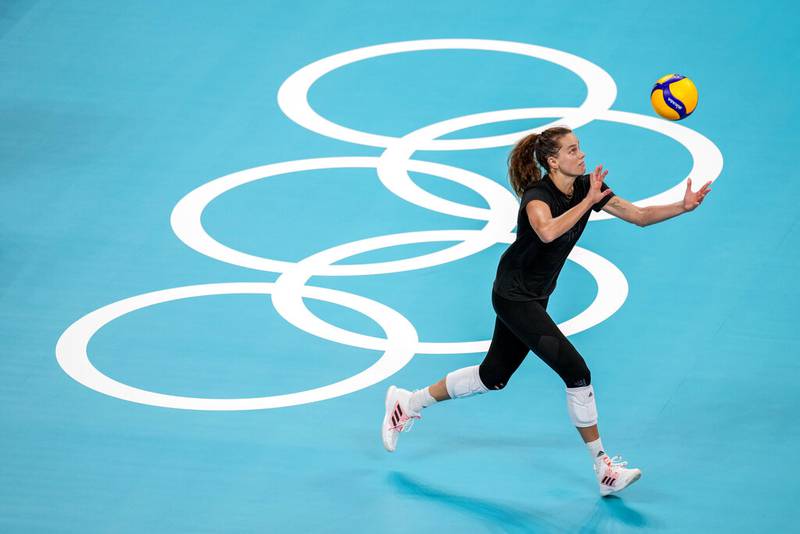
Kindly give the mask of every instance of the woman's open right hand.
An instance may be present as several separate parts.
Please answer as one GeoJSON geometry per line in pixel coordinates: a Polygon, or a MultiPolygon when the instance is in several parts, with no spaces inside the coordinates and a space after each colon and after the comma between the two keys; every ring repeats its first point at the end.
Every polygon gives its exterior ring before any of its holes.
{"type": "Polygon", "coordinates": [[[590,187],[587,198],[593,206],[607,196],[612,194],[612,189],[607,189],[603,192],[601,188],[604,179],[608,173],[608,170],[603,170],[602,165],[599,165],[589,176],[590,187]]]}

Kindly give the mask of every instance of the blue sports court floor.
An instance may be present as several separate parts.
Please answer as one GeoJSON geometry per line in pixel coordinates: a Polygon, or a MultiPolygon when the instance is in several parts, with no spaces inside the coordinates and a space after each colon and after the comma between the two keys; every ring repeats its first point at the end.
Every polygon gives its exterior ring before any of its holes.
{"type": "Polygon", "coordinates": [[[800,485],[798,276],[800,233],[796,174],[800,11],[796,2],[405,2],[136,2],[4,0],[0,6],[0,532],[785,532],[793,530],[800,485]],[[431,407],[391,455],[383,450],[378,433],[388,384],[417,389],[482,358],[494,319],[489,296],[495,268],[515,223],[516,206],[506,179],[506,155],[523,131],[553,123],[574,125],[590,166],[603,163],[617,195],[644,203],[676,198],[687,176],[716,180],[707,202],[691,214],[644,229],[606,218],[591,221],[551,300],[551,311],[589,363],[596,389],[604,444],[643,470],[643,479],[616,498],[600,499],[587,454],[566,414],[562,382],[532,354],[503,391],[431,407]],[[691,76],[701,92],[697,112],[677,124],[656,117],[649,104],[653,81],[672,71],[691,76]]]}

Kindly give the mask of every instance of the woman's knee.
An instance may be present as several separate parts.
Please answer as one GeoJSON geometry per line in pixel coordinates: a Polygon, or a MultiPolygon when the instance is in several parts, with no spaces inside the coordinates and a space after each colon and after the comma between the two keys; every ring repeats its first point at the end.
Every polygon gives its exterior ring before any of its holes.
{"type": "Polygon", "coordinates": [[[565,383],[567,388],[583,387],[591,384],[591,373],[582,357],[579,361],[563,370],[560,376],[565,383]]]}
{"type": "Polygon", "coordinates": [[[507,384],[511,375],[507,372],[494,366],[487,365],[484,363],[479,366],[479,378],[488,390],[502,390],[507,384]]]}
{"type": "Polygon", "coordinates": [[[472,395],[485,393],[488,389],[482,382],[479,375],[479,366],[476,365],[459,369],[448,374],[445,379],[445,385],[449,398],[458,398],[467,397],[472,395]]]}

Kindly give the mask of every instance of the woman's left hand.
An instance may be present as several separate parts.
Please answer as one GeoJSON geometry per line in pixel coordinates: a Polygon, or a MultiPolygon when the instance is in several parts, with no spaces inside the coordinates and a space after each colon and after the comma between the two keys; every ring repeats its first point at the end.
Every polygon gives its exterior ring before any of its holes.
{"type": "Polygon", "coordinates": [[[698,207],[703,201],[707,194],[711,191],[710,186],[712,182],[710,181],[705,184],[701,189],[696,192],[691,191],[691,187],[692,183],[691,178],[688,178],[686,192],[683,201],[683,206],[686,211],[691,211],[698,207]]]}

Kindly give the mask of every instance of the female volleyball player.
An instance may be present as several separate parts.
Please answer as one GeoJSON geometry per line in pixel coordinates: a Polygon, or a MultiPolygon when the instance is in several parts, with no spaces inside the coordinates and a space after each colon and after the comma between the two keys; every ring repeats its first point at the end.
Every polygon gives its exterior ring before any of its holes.
{"type": "Polygon", "coordinates": [[[683,201],[672,204],[640,208],[614,194],[603,181],[607,173],[600,165],[590,174],[586,174],[585,156],[576,137],[569,128],[555,127],[526,137],[517,143],[509,157],[509,177],[515,193],[521,198],[516,239],[501,257],[493,287],[492,302],[497,318],[489,350],[481,364],[453,371],[437,383],[413,392],[390,385],[386,395],[382,434],[383,444],[388,451],[395,451],[399,433],[409,430],[424,408],[448,399],[466,397],[504,388],[529,351],[536,353],[565,382],[568,413],[592,456],[601,495],[616,493],[640,478],[640,469],[629,469],[620,457],[609,458],[604,451],[597,425],[598,418],[590,372],[583,358],[558,328],[546,311],[549,298],[568,255],[586,227],[591,210],[603,210],[621,219],[639,226],[647,226],[693,210],[702,203],[709,191],[710,181],[694,193],[689,178],[683,201]],[[542,177],[540,167],[547,173],[542,177]]]}

